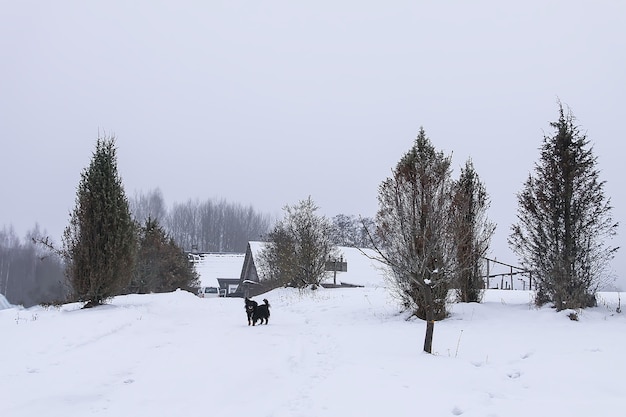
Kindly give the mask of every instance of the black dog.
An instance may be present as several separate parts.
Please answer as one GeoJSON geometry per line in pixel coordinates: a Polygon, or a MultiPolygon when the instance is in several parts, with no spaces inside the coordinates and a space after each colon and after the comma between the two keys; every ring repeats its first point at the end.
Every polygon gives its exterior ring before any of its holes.
{"type": "Polygon", "coordinates": [[[258,307],[258,303],[256,301],[250,300],[247,296],[245,299],[245,308],[248,320],[248,325],[254,324],[253,321],[254,314],[258,307]]]}
{"type": "Polygon", "coordinates": [[[252,319],[253,323],[253,327],[256,324],[257,320],[260,320],[260,324],[263,324],[263,320],[265,320],[265,324],[268,325],[268,320],[270,316],[270,305],[267,299],[264,299],[264,304],[258,305],[254,311],[252,319]]]}
{"type": "Polygon", "coordinates": [[[264,304],[258,305],[257,302],[246,297],[245,300],[245,308],[248,320],[248,325],[256,326],[256,322],[260,320],[260,324],[263,324],[263,320],[268,325],[268,320],[270,316],[270,311],[269,309],[270,305],[267,299],[264,299],[264,304]]]}

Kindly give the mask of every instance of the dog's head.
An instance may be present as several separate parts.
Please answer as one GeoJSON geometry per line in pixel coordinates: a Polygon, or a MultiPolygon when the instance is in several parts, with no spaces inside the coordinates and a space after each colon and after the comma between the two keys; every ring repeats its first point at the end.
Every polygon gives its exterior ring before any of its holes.
{"type": "Polygon", "coordinates": [[[250,300],[250,299],[246,297],[245,300],[245,307],[246,311],[249,315],[253,313],[255,310],[258,304],[256,301],[250,300]]]}

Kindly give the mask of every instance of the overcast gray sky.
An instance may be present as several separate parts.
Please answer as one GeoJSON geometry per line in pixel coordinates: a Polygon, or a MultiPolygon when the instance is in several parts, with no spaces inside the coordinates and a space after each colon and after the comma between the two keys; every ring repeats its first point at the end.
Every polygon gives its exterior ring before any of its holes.
{"type": "MultiPolygon", "coordinates": [[[[557,118],[557,98],[570,107],[594,146],[617,220],[624,221],[626,202],[620,184],[623,171],[626,82],[626,3],[621,1],[424,1],[104,1],[0,1],[0,225],[13,225],[20,237],[37,222],[57,239],[68,221],[81,171],[88,165],[99,131],[117,135],[118,167],[128,195],[160,187],[168,205],[192,199],[221,198],[253,206],[260,211],[280,216],[281,207],[311,196],[326,215],[345,214],[373,216],[377,209],[377,188],[411,144],[422,125],[435,147],[453,155],[455,175],[470,156],[492,199],[490,217],[498,226],[491,253],[500,260],[515,262],[505,242],[517,208],[516,194],[536,161],[543,134],[551,132],[549,123],[557,118]]],[[[618,275],[626,277],[625,257],[621,253],[612,265],[618,275]]],[[[622,246],[622,235],[612,243],[622,246]]]]}

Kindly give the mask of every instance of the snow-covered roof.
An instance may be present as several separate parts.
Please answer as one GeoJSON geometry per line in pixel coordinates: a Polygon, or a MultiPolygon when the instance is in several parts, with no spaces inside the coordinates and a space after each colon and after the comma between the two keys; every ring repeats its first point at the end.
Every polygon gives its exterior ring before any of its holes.
{"type": "Polygon", "coordinates": [[[197,259],[194,263],[197,271],[200,277],[201,286],[210,286],[219,287],[217,279],[239,279],[241,274],[245,254],[233,253],[206,253],[199,254],[197,259]]]}
{"type": "Polygon", "coordinates": [[[257,259],[258,254],[263,250],[266,244],[266,242],[254,241],[250,241],[249,244],[251,253],[252,253],[253,258],[257,259]]]}

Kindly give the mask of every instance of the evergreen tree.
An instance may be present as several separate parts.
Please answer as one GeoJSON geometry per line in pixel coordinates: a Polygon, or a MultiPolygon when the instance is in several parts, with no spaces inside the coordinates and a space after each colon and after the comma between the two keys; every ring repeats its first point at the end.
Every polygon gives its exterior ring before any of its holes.
{"type": "Polygon", "coordinates": [[[121,179],[118,174],[115,141],[114,137],[97,138],[96,148],[89,166],[82,173],[77,192],[76,205],[70,216],[70,222],[64,233],[63,242],[67,268],[66,273],[76,299],[85,302],[85,307],[100,305],[109,298],[119,294],[129,284],[133,271],[136,247],[136,233],[121,179]]]}
{"type": "Polygon", "coordinates": [[[518,221],[513,226],[509,241],[512,248],[520,257],[523,266],[531,271],[537,286],[537,303],[553,302],[557,310],[582,308],[595,305],[595,294],[602,279],[606,277],[609,263],[618,249],[608,245],[605,239],[612,238],[616,233],[618,224],[612,220],[610,200],[604,194],[604,182],[599,179],[597,161],[586,137],[574,123],[572,112],[565,113],[559,102],[559,120],[550,124],[554,129],[553,136],[544,136],[539,162],[535,166],[534,176],[530,174],[518,196],[518,221]]]}
{"type": "Polygon", "coordinates": [[[139,234],[139,248],[137,257],[135,273],[130,288],[130,292],[137,293],[167,292],[182,289],[194,292],[199,286],[199,277],[193,266],[188,260],[187,256],[172,238],[168,236],[157,220],[148,217],[139,234]]]}
{"type": "Polygon", "coordinates": [[[454,264],[454,256],[450,217],[451,203],[451,159],[436,151],[422,127],[413,146],[401,159],[393,171],[393,175],[382,183],[379,189],[379,208],[376,219],[377,223],[377,233],[381,242],[376,249],[380,257],[380,261],[388,265],[392,270],[396,292],[406,307],[412,309],[417,316],[425,320],[427,325],[424,346],[424,351],[431,353],[434,328],[434,321],[446,318],[446,302],[452,276],[451,271],[454,264]]]}
{"type": "Polygon", "coordinates": [[[454,269],[456,273],[455,284],[458,300],[464,302],[481,302],[484,284],[483,278],[485,261],[484,257],[489,247],[490,240],[495,230],[495,225],[487,219],[487,213],[490,203],[486,189],[475,170],[471,160],[468,160],[462,170],[459,178],[453,185],[452,219],[453,223],[452,231],[454,238],[456,257],[456,265],[454,269]]]}

